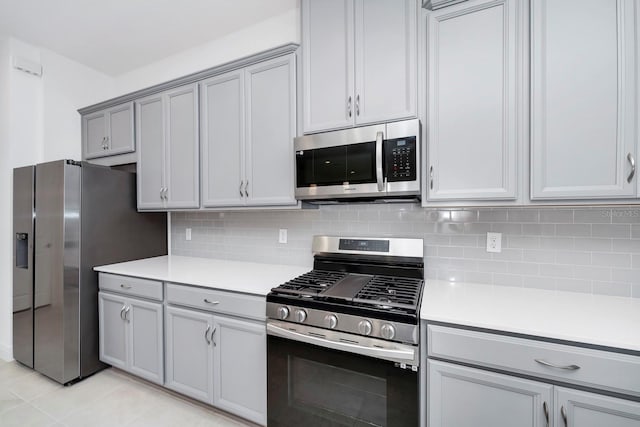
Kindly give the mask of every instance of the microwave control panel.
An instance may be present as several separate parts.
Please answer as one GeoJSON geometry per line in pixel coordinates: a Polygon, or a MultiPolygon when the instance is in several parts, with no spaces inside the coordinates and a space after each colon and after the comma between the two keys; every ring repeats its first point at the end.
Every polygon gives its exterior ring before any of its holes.
{"type": "Polygon", "coordinates": [[[385,161],[386,178],[388,182],[411,181],[416,180],[417,159],[416,158],[416,136],[411,137],[392,139],[384,141],[385,161]]]}

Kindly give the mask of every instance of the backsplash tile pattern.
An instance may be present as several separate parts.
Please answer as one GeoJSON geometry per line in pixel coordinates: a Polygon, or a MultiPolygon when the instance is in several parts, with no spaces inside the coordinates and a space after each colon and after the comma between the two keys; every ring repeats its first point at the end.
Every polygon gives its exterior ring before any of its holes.
{"type": "Polygon", "coordinates": [[[640,207],[542,208],[424,209],[414,204],[351,204],[322,206],[318,209],[295,211],[183,212],[172,213],[172,254],[179,255],[310,266],[312,262],[311,241],[314,234],[368,236],[423,237],[425,242],[425,277],[439,279],[611,295],[640,297],[640,207]],[[502,253],[486,253],[486,231],[502,232],[502,253]],[[278,244],[279,228],[288,228],[288,244],[278,244]],[[185,228],[192,228],[192,241],[185,241],[185,228]]]}

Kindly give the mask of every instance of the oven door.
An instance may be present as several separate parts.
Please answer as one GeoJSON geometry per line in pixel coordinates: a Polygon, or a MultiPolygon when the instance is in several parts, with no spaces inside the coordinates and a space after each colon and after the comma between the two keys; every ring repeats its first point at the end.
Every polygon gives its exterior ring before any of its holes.
{"type": "Polygon", "coordinates": [[[267,338],[268,358],[268,423],[269,427],[357,426],[417,426],[419,417],[419,380],[417,372],[399,367],[399,363],[391,361],[333,349],[268,334],[267,338]]]}

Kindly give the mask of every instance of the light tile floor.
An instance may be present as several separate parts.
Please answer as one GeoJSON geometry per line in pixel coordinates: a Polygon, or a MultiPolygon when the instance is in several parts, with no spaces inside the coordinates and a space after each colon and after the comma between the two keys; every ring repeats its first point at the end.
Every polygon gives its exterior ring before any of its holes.
{"type": "Polygon", "coordinates": [[[64,387],[42,375],[15,362],[0,361],[0,427],[56,427],[60,426],[75,427],[127,426],[146,427],[196,426],[201,427],[239,427],[252,425],[189,400],[185,399],[114,369],[106,369],[71,386],[64,387]]]}

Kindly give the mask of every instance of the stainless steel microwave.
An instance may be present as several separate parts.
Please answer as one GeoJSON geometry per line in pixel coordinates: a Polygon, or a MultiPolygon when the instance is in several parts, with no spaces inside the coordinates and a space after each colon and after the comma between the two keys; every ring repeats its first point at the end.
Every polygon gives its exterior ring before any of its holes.
{"type": "Polygon", "coordinates": [[[296,172],[296,198],[302,200],[318,200],[355,198],[363,199],[404,198],[417,198],[420,194],[420,121],[415,119],[297,137],[294,141],[296,172]]]}

